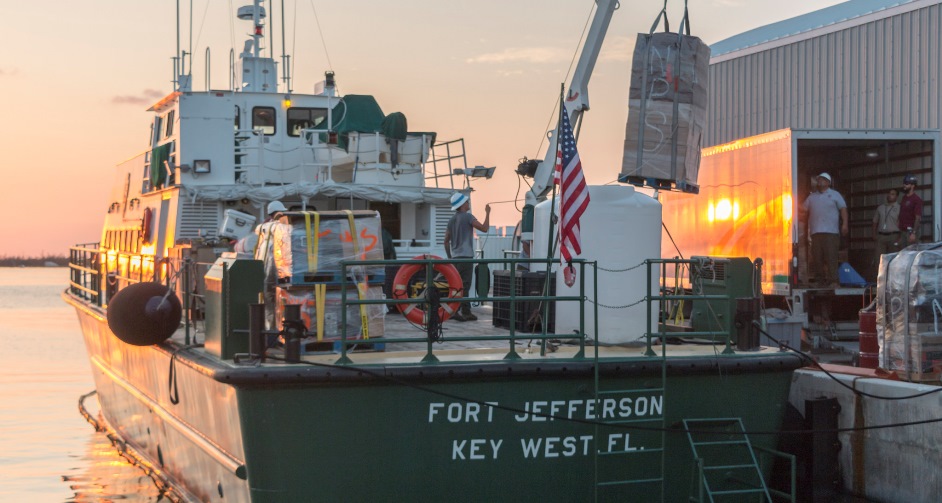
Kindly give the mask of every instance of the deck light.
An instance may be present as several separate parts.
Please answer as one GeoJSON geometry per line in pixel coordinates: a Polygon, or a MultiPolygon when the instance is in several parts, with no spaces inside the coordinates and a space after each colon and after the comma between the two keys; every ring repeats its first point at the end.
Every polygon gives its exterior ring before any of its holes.
{"type": "Polygon", "coordinates": [[[193,169],[194,173],[202,174],[211,172],[211,165],[210,160],[194,160],[193,169]]]}
{"type": "Polygon", "coordinates": [[[472,168],[468,174],[471,177],[479,178],[482,177],[488,179],[492,178],[496,167],[474,166],[476,167],[472,168]]]}
{"type": "Polygon", "coordinates": [[[290,108],[292,103],[290,95],[286,95],[284,98],[283,103],[284,108],[290,108]]]}

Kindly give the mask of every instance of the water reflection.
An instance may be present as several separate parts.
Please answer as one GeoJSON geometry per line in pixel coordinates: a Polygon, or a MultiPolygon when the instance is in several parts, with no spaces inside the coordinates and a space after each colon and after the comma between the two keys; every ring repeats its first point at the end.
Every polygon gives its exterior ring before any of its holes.
{"type": "Polygon", "coordinates": [[[151,478],[120,455],[104,433],[93,431],[90,424],[88,429],[92,432],[87,442],[85,454],[78,459],[80,467],[74,469],[74,473],[62,476],[62,479],[74,493],[66,502],[95,502],[100,503],[116,501],[140,503],[147,502],[166,502],[170,501],[158,491],[151,478]]]}
{"type": "MultiPolygon", "coordinates": [[[[76,407],[77,399],[94,387],[75,310],[63,302],[60,295],[69,279],[67,268],[0,268],[0,374],[0,458],[0,502],[166,502],[148,476],[121,457],[104,434],[96,432],[79,414],[76,407]]],[[[86,401],[93,414],[97,412],[97,400],[91,399],[86,401]]]]}

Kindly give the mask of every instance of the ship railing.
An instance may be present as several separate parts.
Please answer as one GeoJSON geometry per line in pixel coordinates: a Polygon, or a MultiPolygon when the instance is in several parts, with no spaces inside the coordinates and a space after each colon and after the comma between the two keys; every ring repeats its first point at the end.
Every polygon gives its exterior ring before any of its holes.
{"type": "Polygon", "coordinates": [[[691,267],[701,265],[701,259],[650,259],[645,261],[649,288],[647,297],[647,345],[646,356],[656,356],[651,346],[654,341],[671,339],[678,340],[692,340],[724,345],[723,355],[734,353],[731,344],[731,330],[705,330],[695,329],[691,323],[671,323],[681,317],[687,303],[697,303],[707,311],[708,327],[720,327],[733,322],[725,317],[722,312],[717,312],[719,306],[727,307],[730,300],[729,296],[698,293],[692,289],[685,288],[686,276],[680,271],[689,271],[691,267]],[[652,303],[657,303],[657,317],[652,316],[652,303]],[[657,284],[657,293],[650,289],[657,284]]]}
{"type": "Polygon", "coordinates": [[[299,131],[303,140],[304,148],[310,152],[310,162],[302,157],[301,166],[303,177],[313,176],[304,180],[316,183],[321,183],[333,181],[334,154],[337,147],[335,134],[326,129],[306,128],[299,131]],[[327,135],[327,142],[321,141],[321,135],[327,135]]]}
{"type": "Polygon", "coordinates": [[[154,281],[169,281],[172,268],[170,259],[114,250],[101,247],[99,243],[78,244],[70,248],[69,266],[70,270],[70,281],[69,290],[72,295],[98,306],[106,306],[110,299],[122,289],[131,284],[154,281]]]}
{"type": "Polygon", "coordinates": [[[431,172],[426,167],[426,184],[434,183],[435,188],[444,188],[455,189],[454,175],[456,169],[460,169],[462,174],[467,170],[467,166],[465,150],[464,138],[442,142],[434,144],[432,148],[431,163],[431,172]],[[440,179],[446,178],[447,186],[441,184],[440,179]]]}
{"type": "MultiPolygon", "coordinates": [[[[545,354],[549,340],[568,341],[579,345],[575,358],[584,358],[587,339],[597,340],[597,334],[586,334],[586,315],[593,315],[595,320],[593,326],[598,327],[598,307],[593,303],[588,314],[586,310],[587,299],[585,292],[587,274],[592,274],[597,281],[597,263],[576,258],[572,263],[578,272],[578,295],[549,295],[556,279],[551,275],[544,276],[545,286],[542,295],[517,295],[517,283],[524,280],[516,274],[509,274],[508,295],[471,295],[458,298],[442,298],[441,303],[468,303],[495,302],[507,303],[509,310],[508,321],[509,335],[491,335],[447,336],[448,342],[506,341],[509,349],[504,358],[510,360],[521,358],[516,351],[516,340],[539,340],[541,356],[545,354]],[[549,307],[550,302],[571,302],[579,304],[579,329],[571,333],[554,333],[548,331],[549,307]],[[542,313],[540,332],[518,334],[516,317],[517,305],[523,302],[540,302],[542,313]]],[[[356,277],[356,271],[369,266],[397,266],[421,264],[425,270],[424,278],[436,278],[435,266],[446,264],[471,264],[472,268],[479,264],[503,266],[507,264],[511,270],[516,270],[518,264],[542,264],[550,268],[555,261],[533,258],[485,259],[438,259],[426,258],[407,260],[376,260],[342,261],[340,278],[341,304],[340,358],[337,364],[352,363],[348,349],[351,344],[381,346],[386,344],[425,343],[427,348],[423,362],[429,363],[439,361],[434,354],[434,345],[439,339],[432,333],[425,337],[401,338],[397,337],[351,338],[347,332],[347,306],[416,304],[421,306],[427,302],[424,296],[402,299],[376,299],[360,298],[356,293],[357,289],[347,289],[354,284],[350,277],[356,277]]],[[[435,279],[427,283],[436,283],[435,279]]]]}
{"type": "Polygon", "coordinates": [[[264,158],[264,143],[265,135],[261,129],[236,129],[235,133],[234,156],[234,173],[235,181],[241,183],[249,183],[253,182],[250,175],[252,170],[258,171],[265,165],[264,158]],[[246,159],[251,158],[254,152],[254,162],[247,162],[246,159]]]}
{"type": "Polygon", "coordinates": [[[101,284],[99,243],[87,243],[70,247],[69,254],[70,283],[69,290],[76,297],[100,306],[102,301],[101,296],[101,284]]]}

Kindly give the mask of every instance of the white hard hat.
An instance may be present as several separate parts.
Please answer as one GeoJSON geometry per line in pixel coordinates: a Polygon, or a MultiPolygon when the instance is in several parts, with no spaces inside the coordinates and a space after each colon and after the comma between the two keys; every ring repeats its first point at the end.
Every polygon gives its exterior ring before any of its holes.
{"type": "Polygon", "coordinates": [[[281,201],[276,200],[269,203],[267,209],[267,215],[271,215],[277,212],[284,212],[288,210],[281,201]]]}
{"type": "Polygon", "coordinates": [[[460,192],[455,192],[451,197],[450,201],[452,210],[456,211],[468,201],[469,201],[469,197],[465,194],[460,192]]]}
{"type": "Polygon", "coordinates": [[[817,176],[820,178],[823,178],[827,180],[829,183],[832,182],[832,179],[830,175],[826,172],[823,172],[817,176]]]}

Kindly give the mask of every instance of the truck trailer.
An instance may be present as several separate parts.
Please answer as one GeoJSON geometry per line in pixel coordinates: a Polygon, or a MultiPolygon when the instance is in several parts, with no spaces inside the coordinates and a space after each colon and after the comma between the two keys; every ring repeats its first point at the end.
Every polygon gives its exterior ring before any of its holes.
{"type": "Polygon", "coordinates": [[[918,179],[917,192],[925,203],[919,231],[922,243],[940,240],[939,218],[941,199],[937,194],[942,182],[939,130],[812,130],[782,129],[703,149],[699,176],[700,194],[661,191],[664,220],[662,251],[664,257],[743,257],[763,259],[759,281],[765,306],[784,310],[792,320],[800,321],[808,339],[827,346],[857,339],[859,310],[871,302],[875,289],[880,257],[875,254],[872,218],[890,188],[901,188],[904,175],[913,175],[918,179]],[[832,176],[832,188],[841,193],[848,205],[849,235],[841,238],[840,263],[849,265],[863,280],[845,281],[836,288],[814,288],[810,282],[808,262],[810,243],[806,223],[799,219],[799,206],[814,189],[814,178],[823,171],[832,176]]]}

